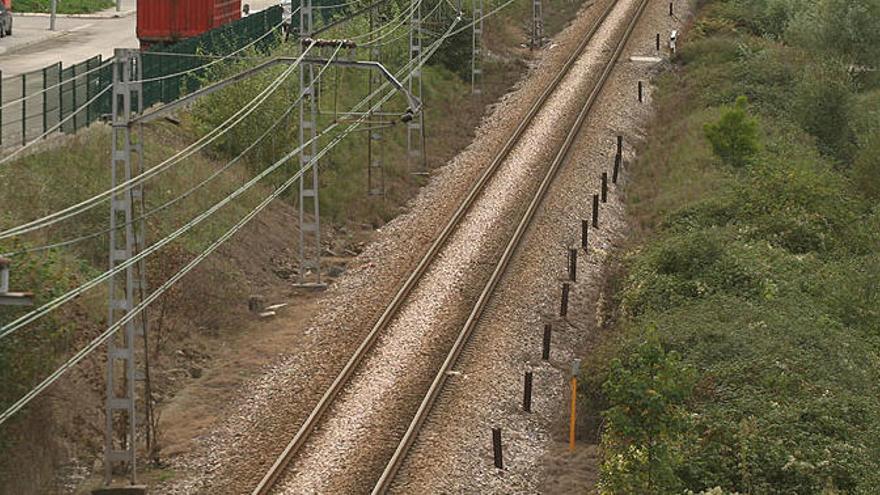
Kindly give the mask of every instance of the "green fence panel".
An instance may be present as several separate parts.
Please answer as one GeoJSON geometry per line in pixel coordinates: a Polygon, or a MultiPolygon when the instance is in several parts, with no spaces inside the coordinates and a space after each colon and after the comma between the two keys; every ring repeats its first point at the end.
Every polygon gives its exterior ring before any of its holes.
{"type": "MultiPolygon", "coordinates": [[[[72,66],[65,67],[58,63],[33,72],[4,79],[0,71],[0,105],[15,102],[0,110],[0,146],[23,144],[65,121],[60,127],[62,133],[73,133],[110,114],[112,110],[112,94],[108,90],[85,108],[81,108],[112,84],[112,58],[106,61],[111,63],[99,69],[103,61],[101,55],[72,66]]],[[[144,104],[146,108],[159,103],[171,102],[200,87],[208,69],[198,69],[211,57],[195,57],[191,55],[222,56],[261,37],[281,23],[282,11],[281,6],[274,6],[196,37],[168,45],[156,45],[142,54],[143,79],[162,78],[143,84],[144,104]]],[[[274,36],[266,36],[252,48],[259,53],[267,53],[278,41],[280,33],[274,36]]],[[[325,9],[320,12],[325,20],[341,9],[325,9]]],[[[333,4],[339,0],[317,0],[315,6],[333,4]]],[[[294,16],[292,20],[294,30],[299,26],[299,16],[294,16]]]]}
{"type": "Polygon", "coordinates": [[[43,80],[44,72],[42,69],[22,75],[22,82],[23,90],[27,96],[24,107],[22,116],[24,121],[23,130],[23,142],[27,142],[37,138],[43,134],[43,92],[44,82],[43,80]]]}
{"type": "MultiPolygon", "coordinates": [[[[142,54],[145,79],[162,78],[162,79],[145,83],[144,93],[146,107],[159,103],[171,102],[201,86],[207,70],[192,70],[211,60],[210,56],[218,56],[232,52],[269,32],[268,31],[281,23],[282,11],[281,6],[274,6],[249,16],[212,30],[199,36],[168,45],[155,45],[142,54]],[[193,57],[196,53],[207,57],[193,57]]],[[[253,46],[257,52],[265,53],[278,39],[274,36],[268,36],[253,46]]]]}
{"type": "Polygon", "coordinates": [[[59,88],[54,87],[61,82],[62,63],[60,63],[44,68],[44,85],[43,102],[44,132],[56,126],[60,120],[60,113],[61,105],[59,88]]]}

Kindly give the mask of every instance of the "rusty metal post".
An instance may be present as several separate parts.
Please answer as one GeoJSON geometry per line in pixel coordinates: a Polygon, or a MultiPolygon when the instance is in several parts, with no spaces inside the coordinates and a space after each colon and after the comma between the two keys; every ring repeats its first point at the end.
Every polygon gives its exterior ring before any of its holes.
{"type": "Polygon", "coordinates": [[[607,172],[603,172],[601,178],[601,199],[602,203],[607,203],[608,181],[608,176],[607,172]]]}
{"type": "Polygon", "coordinates": [[[612,182],[617,185],[619,175],[619,171],[622,158],[620,154],[619,154],[615,156],[615,160],[613,169],[612,182]]]}
{"type": "Polygon", "coordinates": [[[567,283],[563,283],[562,289],[562,293],[560,311],[560,317],[567,317],[569,298],[570,284],[566,282],[567,283]]]}
{"type": "Polygon", "coordinates": [[[552,328],[551,324],[547,323],[544,327],[543,341],[542,352],[542,360],[546,361],[549,360],[551,343],[552,332],[552,328]]]}
{"type": "Polygon", "coordinates": [[[581,245],[585,252],[589,251],[588,250],[588,234],[589,222],[586,220],[581,220],[581,245]]]}
{"type": "Polygon", "coordinates": [[[533,377],[533,373],[530,371],[526,371],[524,378],[524,387],[523,406],[523,410],[528,413],[531,413],[532,393],[533,377]]]}
{"type": "Polygon", "coordinates": [[[494,464],[497,469],[503,469],[503,459],[501,437],[501,429],[496,427],[497,428],[492,428],[493,446],[493,450],[494,464]]]}

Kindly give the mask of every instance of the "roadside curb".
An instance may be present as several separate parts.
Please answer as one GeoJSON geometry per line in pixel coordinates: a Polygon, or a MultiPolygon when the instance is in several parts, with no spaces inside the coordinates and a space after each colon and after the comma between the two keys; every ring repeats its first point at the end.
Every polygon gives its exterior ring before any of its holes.
{"type": "MultiPolygon", "coordinates": [[[[136,9],[117,12],[115,11],[107,12],[98,12],[87,14],[57,14],[55,18],[98,19],[104,19],[125,18],[135,14],[136,13],[136,9]]],[[[52,15],[48,13],[14,12],[13,12],[13,16],[24,17],[44,17],[48,18],[52,15]]]]}

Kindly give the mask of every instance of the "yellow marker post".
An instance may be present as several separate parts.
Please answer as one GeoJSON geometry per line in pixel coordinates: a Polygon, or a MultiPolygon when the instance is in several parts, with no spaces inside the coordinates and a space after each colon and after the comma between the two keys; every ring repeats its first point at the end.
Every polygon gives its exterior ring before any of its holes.
{"type": "Polygon", "coordinates": [[[576,426],[576,411],[577,389],[577,378],[580,366],[580,359],[575,359],[572,364],[571,375],[571,390],[570,419],[569,442],[569,449],[572,454],[575,450],[576,426]]]}

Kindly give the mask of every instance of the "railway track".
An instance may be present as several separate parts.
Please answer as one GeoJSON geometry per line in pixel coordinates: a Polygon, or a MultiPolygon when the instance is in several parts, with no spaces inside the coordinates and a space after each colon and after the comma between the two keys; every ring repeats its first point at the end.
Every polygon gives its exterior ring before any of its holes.
{"type": "MultiPolygon", "coordinates": [[[[271,493],[314,432],[320,429],[327,413],[350,383],[361,365],[374,348],[377,341],[399,312],[449,240],[471,211],[474,205],[534,120],[578,60],[605,21],[621,0],[613,0],[604,10],[581,40],[550,83],[532,105],[521,122],[475,184],[386,308],[365,338],[311,412],[294,437],[288,444],[253,491],[253,495],[266,495],[271,493]]],[[[374,486],[371,492],[378,494],[387,492],[441,390],[449,372],[461,353],[528,227],[557,172],[566,159],[574,141],[625,46],[647,4],[647,0],[639,0],[630,20],[609,59],[604,62],[604,69],[578,114],[562,145],[557,151],[507,243],[490,276],[483,286],[476,301],[430,385],[421,397],[420,404],[374,486]]],[[[403,417],[402,426],[407,418],[403,417]]]]}

